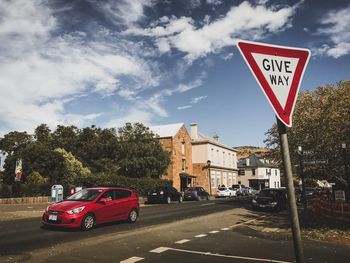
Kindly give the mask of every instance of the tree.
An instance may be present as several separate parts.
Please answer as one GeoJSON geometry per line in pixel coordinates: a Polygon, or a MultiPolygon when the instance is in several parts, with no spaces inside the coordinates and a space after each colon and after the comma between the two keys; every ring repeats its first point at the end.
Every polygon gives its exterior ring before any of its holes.
{"type": "Polygon", "coordinates": [[[31,136],[25,132],[21,132],[13,131],[15,132],[10,132],[7,134],[2,138],[0,138],[0,151],[2,151],[8,154],[8,155],[12,155],[15,151],[20,149],[24,147],[29,143],[32,141],[32,136],[31,136]]]}
{"type": "Polygon", "coordinates": [[[118,130],[118,138],[119,146],[117,159],[119,167],[119,174],[126,176],[139,178],[143,177],[154,178],[159,178],[167,169],[170,163],[170,154],[164,150],[159,141],[149,129],[140,123],[130,124],[132,123],[127,123],[126,125],[118,130]]]}
{"type": "MultiPolygon", "coordinates": [[[[305,175],[310,178],[333,179],[344,182],[344,168],[340,148],[342,143],[350,144],[350,81],[342,81],[334,85],[327,85],[323,87],[319,87],[313,91],[300,92],[293,116],[293,127],[288,130],[288,137],[292,162],[294,164],[298,164],[298,157],[297,152],[298,146],[302,146],[303,150],[309,151],[308,155],[303,156],[306,162],[305,167],[305,175]],[[316,164],[311,164],[311,162],[316,162],[316,164]]],[[[267,131],[265,143],[273,150],[271,154],[278,158],[276,154],[279,149],[279,143],[276,125],[267,131]]]]}
{"type": "Polygon", "coordinates": [[[73,154],[61,148],[58,148],[54,150],[54,151],[62,156],[64,160],[64,168],[62,171],[62,177],[60,183],[62,183],[66,185],[71,185],[75,183],[78,179],[90,176],[91,175],[91,171],[87,168],[83,166],[81,162],[77,159],[75,158],[73,154]]]}

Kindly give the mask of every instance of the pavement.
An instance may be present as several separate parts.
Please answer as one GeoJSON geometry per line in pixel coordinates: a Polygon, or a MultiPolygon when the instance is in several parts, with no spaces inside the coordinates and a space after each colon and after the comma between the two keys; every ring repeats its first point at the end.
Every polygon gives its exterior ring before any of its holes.
{"type": "Polygon", "coordinates": [[[45,209],[50,203],[43,203],[39,204],[0,204],[0,222],[3,221],[14,220],[19,219],[36,217],[40,217],[45,209]]]}

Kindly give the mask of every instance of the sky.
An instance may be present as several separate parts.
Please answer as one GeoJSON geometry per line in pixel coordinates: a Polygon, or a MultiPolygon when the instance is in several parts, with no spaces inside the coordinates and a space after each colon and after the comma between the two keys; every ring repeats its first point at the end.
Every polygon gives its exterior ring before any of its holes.
{"type": "Polygon", "coordinates": [[[275,122],[274,112],[240,54],[235,44],[238,39],[310,49],[312,54],[300,87],[301,91],[312,90],[320,86],[350,79],[350,3],[346,0],[318,1],[314,0],[294,1],[273,1],[265,0],[245,1],[221,0],[1,0],[0,5],[0,137],[11,131],[26,131],[30,133],[41,123],[46,123],[53,131],[57,125],[74,125],[81,128],[93,125],[104,128],[121,127],[127,122],[140,122],[148,126],[184,122],[189,131],[191,123],[197,123],[199,131],[210,136],[218,135],[221,142],[229,146],[264,146],[265,133],[275,122]]]}

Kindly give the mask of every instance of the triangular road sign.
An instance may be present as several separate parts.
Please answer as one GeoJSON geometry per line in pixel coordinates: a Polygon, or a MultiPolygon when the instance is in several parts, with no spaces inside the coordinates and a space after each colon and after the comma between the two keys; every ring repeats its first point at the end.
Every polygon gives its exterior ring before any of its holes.
{"type": "Polygon", "coordinates": [[[311,52],[307,49],[280,46],[240,40],[237,42],[237,46],[249,67],[263,91],[278,117],[286,126],[291,127],[292,125],[292,116],[300,84],[311,52]]]}

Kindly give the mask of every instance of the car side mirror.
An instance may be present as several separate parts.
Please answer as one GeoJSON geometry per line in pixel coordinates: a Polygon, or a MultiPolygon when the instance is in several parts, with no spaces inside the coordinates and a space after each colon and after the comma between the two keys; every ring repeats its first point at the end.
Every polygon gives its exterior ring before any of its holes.
{"type": "Polygon", "coordinates": [[[104,205],[108,202],[107,198],[102,198],[96,203],[104,204],[104,205]]]}

